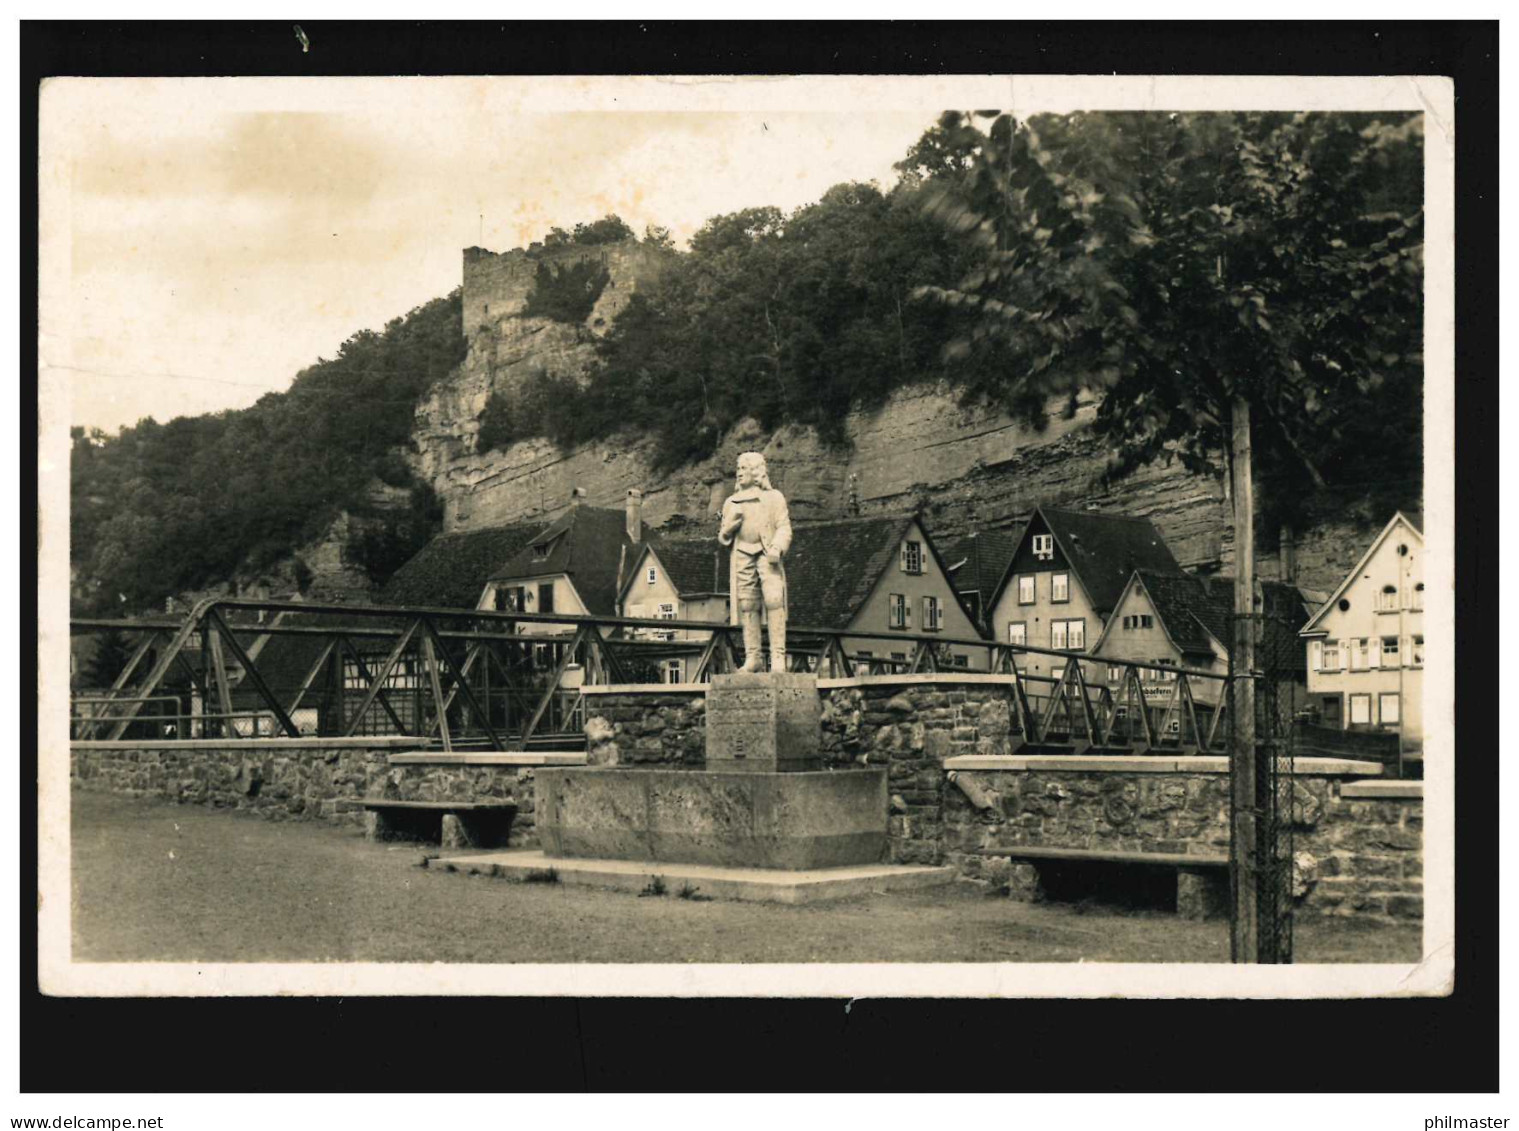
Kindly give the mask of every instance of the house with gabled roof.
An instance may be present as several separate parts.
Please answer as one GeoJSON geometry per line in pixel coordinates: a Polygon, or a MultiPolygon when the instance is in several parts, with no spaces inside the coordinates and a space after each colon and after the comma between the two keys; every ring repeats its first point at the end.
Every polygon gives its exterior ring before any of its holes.
{"type": "MultiPolygon", "coordinates": [[[[1135,570],[1090,651],[1105,657],[1156,665],[1140,674],[1147,696],[1169,695],[1176,676],[1165,669],[1182,667],[1226,676],[1233,642],[1234,581],[1229,577],[1146,570],[1135,570]]],[[[1304,675],[1303,650],[1296,636],[1309,617],[1301,591],[1285,582],[1259,582],[1262,622],[1256,657],[1257,667],[1277,673],[1289,671],[1294,682],[1302,684],[1304,675]]],[[[1120,664],[1095,669],[1089,664],[1082,669],[1089,682],[1103,681],[1116,690],[1122,685],[1124,670],[1120,664]]],[[[1224,685],[1222,680],[1197,679],[1189,682],[1195,700],[1217,704],[1224,685]]]]}
{"type": "Polygon", "coordinates": [[[943,556],[949,576],[967,612],[985,635],[991,635],[988,616],[995,596],[1019,543],[1021,532],[1020,526],[1007,530],[988,530],[972,532],[944,544],[943,556]]]}
{"type": "Polygon", "coordinates": [[[1422,671],[1424,662],[1423,599],[1424,595],[1422,514],[1414,510],[1395,513],[1356,565],[1305,625],[1300,634],[1307,648],[1307,690],[1322,726],[1339,729],[1397,732],[1410,749],[1422,746],[1422,671]]]}
{"type": "MultiPolygon", "coordinates": [[[[877,633],[942,633],[946,638],[971,639],[981,635],[952,585],[944,560],[915,513],[861,518],[850,518],[794,524],[793,546],[786,560],[790,625],[793,629],[818,628],[877,633]]],[[[846,654],[878,671],[897,669],[911,660],[916,646],[906,640],[896,647],[890,639],[845,636],[842,642],[846,654]]],[[[973,646],[947,645],[946,664],[985,671],[989,665],[987,650],[973,646]]]]}
{"type": "MultiPolygon", "coordinates": [[[[1182,570],[1156,528],[1146,519],[1039,505],[1030,516],[996,591],[989,622],[996,641],[1077,653],[1088,652],[1105,627],[1131,576],[1138,568],[1177,574],[1182,570]]],[[[1030,655],[1020,664],[1027,673],[1044,678],[1062,675],[1065,664],[1048,656],[1030,655]]]]}
{"type": "MultiPolygon", "coordinates": [[[[629,555],[618,595],[619,616],[671,620],[707,621],[725,624],[730,620],[729,599],[728,550],[712,538],[661,538],[639,544],[629,555]]],[[[672,655],[657,654],[657,650],[650,653],[663,683],[690,682],[698,657],[684,650],[672,655]]],[[[632,629],[627,635],[633,640],[679,642],[706,641],[710,635],[697,630],[632,629]]]]}
{"type": "MultiPolygon", "coordinates": [[[[878,633],[878,638],[842,636],[844,651],[871,671],[885,672],[912,662],[915,642],[889,640],[894,633],[942,633],[946,638],[973,639],[980,635],[950,582],[943,559],[914,513],[793,523],[793,541],[785,561],[790,629],[795,638],[810,628],[878,633]]],[[[623,585],[625,614],[671,617],[670,604],[681,619],[733,621],[728,598],[728,551],[713,539],[656,540],[643,547],[623,585]],[[665,572],[649,582],[651,563],[662,563],[665,572]]],[[[986,649],[953,644],[947,648],[946,664],[985,671],[989,663],[986,649]]]]}
{"type": "MultiPolygon", "coordinates": [[[[478,608],[539,614],[554,613],[611,617],[617,614],[618,584],[627,560],[649,536],[641,517],[641,492],[630,489],[624,510],[581,505],[578,489],[567,512],[539,532],[488,579],[476,603],[478,608]]],[[[574,630],[570,625],[524,623],[520,630],[526,634],[562,635],[574,630]]]]}

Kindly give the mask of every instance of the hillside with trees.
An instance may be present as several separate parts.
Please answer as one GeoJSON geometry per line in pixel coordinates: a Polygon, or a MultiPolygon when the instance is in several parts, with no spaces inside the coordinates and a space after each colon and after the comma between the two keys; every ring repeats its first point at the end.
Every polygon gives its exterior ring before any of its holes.
{"type": "Polygon", "coordinates": [[[415,405],[424,391],[459,364],[464,354],[459,291],[390,321],[381,332],[362,331],[344,342],[334,359],[321,359],[297,375],[288,392],[267,394],[246,409],[158,422],[150,417],[114,436],[78,428],[72,429],[71,562],[86,584],[79,611],[140,610],[162,604],[164,597],[266,568],[327,529],[341,511],[362,516],[371,511],[368,496],[375,481],[411,492],[411,506],[368,527],[354,547],[355,563],[383,577],[435,533],[442,519],[429,485],[418,482],[401,454],[410,442],[415,405]]]}
{"type": "MultiPolygon", "coordinates": [[[[1346,491],[1396,505],[1416,495],[1422,475],[1422,138],[1418,116],[1079,114],[1020,121],[993,112],[944,114],[902,158],[896,184],[844,183],[791,213],[761,206],[708,219],[681,252],[654,226],[643,241],[670,251],[671,263],[594,342],[594,360],[584,375],[543,376],[516,399],[488,398],[477,451],[540,435],[565,447],[626,433],[655,439],[657,467],[668,470],[708,456],[740,420],[814,427],[825,441],[842,445],[845,412],[879,404],[905,384],[942,381],[1039,428],[1052,396],[1102,395],[1096,427],[1113,452],[1113,476],[1159,458],[1218,473],[1230,390],[1249,386],[1255,405],[1263,506],[1287,523],[1316,500],[1346,491]]],[[[349,559],[379,583],[437,529],[441,509],[404,460],[419,399],[465,358],[459,292],[352,339],[298,376],[290,389],[238,412],[139,424],[116,437],[74,431],[72,563],[93,586],[92,609],[148,608],[172,594],[271,563],[327,528],[338,512],[363,515],[375,480],[410,491],[410,504],[364,524],[348,546],[349,559]]],[[[526,317],[580,321],[607,280],[593,265],[541,272],[526,317]]],[[[635,236],[618,216],[546,236],[544,245],[616,243],[635,236]]]]}

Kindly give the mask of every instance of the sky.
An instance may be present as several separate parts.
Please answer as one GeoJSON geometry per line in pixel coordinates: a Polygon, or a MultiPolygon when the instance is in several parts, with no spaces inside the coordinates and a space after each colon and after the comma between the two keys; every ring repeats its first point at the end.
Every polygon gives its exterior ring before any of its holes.
{"type": "Polygon", "coordinates": [[[761,204],[793,210],[843,180],[894,181],[893,164],[935,119],[933,106],[793,109],[794,105],[734,110],[732,99],[684,111],[677,102],[565,95],[507,96],[487,80],[358,80],[369,94],[291,92],[289,80],[74,80],[63,98],[44,95],[44,211],[58,222],[67,267],[57,288],[43,287],[43,356],[53,378],[70,384],[70,422],[112,431],[150,415],[158,419],[248,406],[266,392],[286,389],[297,373],[362,328],[373,328],[459,286],[464,246],[506,250],[615,211],[641,234],[648,223],[667,226],[681,243],[710,216],[761,204]]]}

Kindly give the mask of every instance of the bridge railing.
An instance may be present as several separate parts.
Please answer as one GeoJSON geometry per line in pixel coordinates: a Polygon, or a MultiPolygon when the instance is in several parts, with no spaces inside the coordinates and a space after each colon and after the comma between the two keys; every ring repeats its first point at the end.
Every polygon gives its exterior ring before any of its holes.
{"type": "MultiPolygon", "coordinates": [[[[138,637],[136,647],[110,690],[76,698],[73,737],[121,739],[159,712],[143,709],[169,698],[184,702],[171,724],[157,723],[159,738],[406,734],[448,750],[462,744],[504,750],[580,736],[584,720],[583,686],[705,682],[745,661],[739,628],[711,622],[409,606],[379,606],[220,598],[201,601],[183,619],[73,620],[72,633],[118,631],[138,637]]],[[[932,673],[1005,676],[1015,746],[1068,750],[1222,752],[1229,677],[1208,671],[935,633],[796,627],[787,632],[788,667],[831,679],[894,679],[932,673]],[[1031,663],[1050,665],[1050,675],[1029,672],[1031,663]]]]}

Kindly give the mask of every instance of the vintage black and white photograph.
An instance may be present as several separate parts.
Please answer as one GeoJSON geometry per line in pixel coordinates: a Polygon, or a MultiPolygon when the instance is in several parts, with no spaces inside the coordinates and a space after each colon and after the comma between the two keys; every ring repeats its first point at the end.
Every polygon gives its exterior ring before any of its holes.
{"type": "Polygon", "coordinates": [[[43,615],[41,680],[44,984],[60,994],[251,992],[446,993],[749,993],[930,987],[952,995],[1350,996],[1448,993],[1452,974],[1452,93],[1446,79],[605,78],[51,79],[41,92],[41,358],[43,615]]]}

